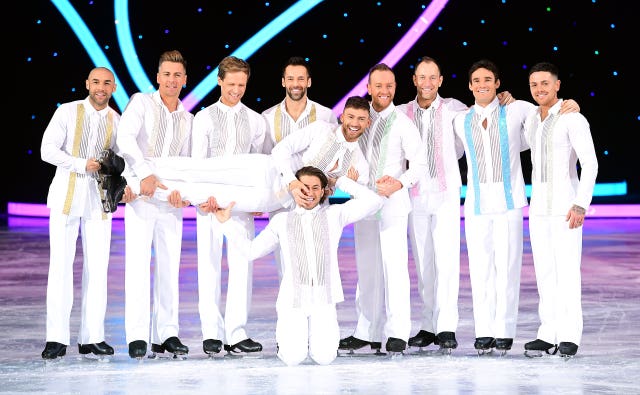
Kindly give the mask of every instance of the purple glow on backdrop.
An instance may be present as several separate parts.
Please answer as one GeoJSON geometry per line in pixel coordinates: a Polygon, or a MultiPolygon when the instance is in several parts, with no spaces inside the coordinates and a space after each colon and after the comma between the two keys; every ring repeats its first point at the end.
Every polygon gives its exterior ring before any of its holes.
{"type": "MultiPolygon", "coordinates": [[[[426,31],[437,17],[449,0],[434,0],[429,5],[425,11],[420,16],[413,25],[397,44],[393,48],[381,61],[393,69],[396,64],[426,31]]],[[[365,75],[359,83],[332,108],[337,117],[341,115],[344,105],[349,96],[364,96],[367,92],[366,86],[368,75],[365,75]]]]}

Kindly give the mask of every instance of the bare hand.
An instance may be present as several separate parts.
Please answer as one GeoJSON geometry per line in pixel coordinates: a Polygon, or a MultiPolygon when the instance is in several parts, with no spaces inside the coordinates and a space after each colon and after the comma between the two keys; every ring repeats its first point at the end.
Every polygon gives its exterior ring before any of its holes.
{"type": "Polygon", "coordinates": [[[516,101],[516,99],[511,95],[509,91],[505,91],[497,94],[497,97],[500,105],[507,105],[516,101]]]}
{"type": "Polygon", "coordinates": [[[217,201],[214,196],[210,196],[207,201],[203,203],[198,206],[203,212],[208,213],[215,213],[215,212],[219,207],[217,201]]]}
{"type": "Polygon", "coordinates": [[[148,176],[141,180],[140,185],[140,195],[142,196],[153,197],[155,192],[156,188],[160,188],[165,190],[168,189],[164,184],[162,184],[156,176],[152,174],[148,176]]]}
{"type": "Polygon", "coordinates": [[[309,195],[309,191],[307,187],[300,181],[296,179],[289,184],[289,190],[297,204],[303,205],[303,202],[307,201],[309,195]]]}
{"type": "Polygon", "coordinates": [[[569,228],[572,229],[577,228],[583,225],[584,220],[586,213],[585,209],[577,205],[573,205],[569,211],[565,218],[569,223],[569,228]]]}
{"type": "Polygon", "coordinates": [[[357,181],[357,180],[359,177],[359,172],[353,167],[349,167],[349,168],[347,171],[347,177],[353,180],[353,181],[357,181]]]}
{"type": "Polygon", "coordinates": [[[93,173],[99,171],[99,170],[101,166],[99,162],[94,158],[91,158],[87,160],[86,167],[85,169],[87,173],[93,173]]]}
{"type": "Polygon", "coordinates": [[[222,223],[226,222],[231,216],[232,209],[235,204],[235,202],[230,202],[228,206],[225,208],[217,208],[215,212],[215,215],[219,222],[222,223]]]}
{"type": "Polygon", "coordinates": [[[176,190],[173,190],[169,195],[168,200],[170,204],[174,207],[178,208],[182,208],[190,205],[190,202],[186,200],[182,200],[180,192],[176,190]]]}
{"type": "Polygon", "coordinates": [[[382,196],[389,197],[394,193],[402,188],[402,183],[398,180],[390,176],[386,175],[376,181],[377,193],[382,196]]]}
{"type": "Polygon", "coordinates": [[[133,192],[129,185],[128,184],[125,188],[121,203],[129,203],[136,199],[137,195],[133,192]]]}
{"type": "Polygon", "coordinates": [[[563,114],[576,112],[580,112],[580,107],[576,101],[572,99],[568,99],[562,101],[560,109],[560,114],[563,114]]]}

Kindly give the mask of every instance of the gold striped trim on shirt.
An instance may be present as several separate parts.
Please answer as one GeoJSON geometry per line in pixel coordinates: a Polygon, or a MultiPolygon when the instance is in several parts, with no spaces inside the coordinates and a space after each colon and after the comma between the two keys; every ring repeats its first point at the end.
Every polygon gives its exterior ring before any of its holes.
{"type": "MultiPolygon", "coordinates": [[[[77,109],[77,115],[75,132],[74,137],[74,142],[72,150],[72,156],[77,157],[79,153],[81,141],[81,137],[83,129],[84,107],[82,104],[78,104],[77,109]]],[[[76,172],[71,172],[69,176],[69,181],[67,193],[65,201],[63,208],[63,214],[68,215],[70,211],[71,206],[75,189],[77,174],[76,172]]]]}

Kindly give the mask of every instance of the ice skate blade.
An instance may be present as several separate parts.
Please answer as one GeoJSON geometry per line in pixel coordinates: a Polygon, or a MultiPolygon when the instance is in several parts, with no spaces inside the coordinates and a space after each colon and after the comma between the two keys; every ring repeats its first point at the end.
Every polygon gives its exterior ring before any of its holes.
{"type": "Polygon", "coordinates": [[[262,352],[251,352],[253,353],[237,352],[227,351],[227,353],[223,355],[224,358],[231,359],[258,359],[262,358],[262,352]]]}
{"type": "Polygon", "coordinates": [[[112,356],[108,355],[101,355],[91,354],[92,353],[88,354],[81,355],[80,359],[83,360],[92,361],[96,361],[102,363],[108,363],[112,360],[111,359],[112,356]]]}
{"type": "Polygon", "coordinates": [[[352,358],[357,357],[375,357],[379,358],[388,354],[380,351],[381,350],[376,350],[373,352],[354,352],[354,350],[338,350],[337,352],[337,356],[340,357],[348,357],[352,358]]]}
{"type": "Polygon", "coordinates": [[[390,360],[398,360],[403,358],[404,357],[404,353],[402,352],[393,351],[389,351],[387,355],[390,360]]]}
{"type": "Polygon", "coordinates": [[[560,354],[560,356],[565,362],[573,358],[576,355],[560,354]]]}
{"type": "Polygon", "coordinates": [[[528,357],[529,358],[538,358],[543,356],[543,354],[541,350],[525,350],[524,355],[528,357]]]}
{"type": "Polygon", "coordinates": [[[478,356],[492,355],[493,353],[493,348],[489,349],[483,349],[477,350],[478,356]]]}
{"type": "Polygon", "coordinates": [[[43,359],[44,364],[45,368],[48,367],[53,367],[58,365],[64,362],[64,356],[58,356],[58,357],[51,359],[43,359]]]}
{"type": "Polygon", "coordinates": [[[187,354],[181,354],[163,355],[158,353],[152,352],[148,357],[149,359],[156,360],[166,359],[167,360],[186,360],[187,358],[187,354]]]}

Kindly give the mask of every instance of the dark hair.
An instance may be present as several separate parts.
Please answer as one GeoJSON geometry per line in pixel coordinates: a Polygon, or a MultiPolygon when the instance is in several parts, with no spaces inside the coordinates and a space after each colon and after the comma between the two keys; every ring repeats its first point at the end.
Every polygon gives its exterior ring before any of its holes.
{"type": "Polygon", "coordinates": [[[352,96],[347,99],[347,100],[345,104],[344,109],[351,108],[364,110],[369,111],[370,107],[369,102],[368,100],[360,96],[352,96]]]}
{"type": "Polygon", "coordinates": [[[547,62],[540,62],[531,67],[528,74],[530,77],[532,73],[537,72],[548,72],[554,76],[557,79],[559,75],[559,71],[558,67],[551,63],[547,62]]]}
{"type": "Polygon", "coordinates": [[[491,61],[486,59],[482,59],[472,64],[469,70],[468,75],[469,82],[471,82],[471,77],[474,72],[479,69],[482,68],[489,70],[493,74],[496,81],[500,80],[500,75],[498,67],[491,61]]]}
{"type": "Polygon", "coordinates": [[[180,63],[182,64],[186,74],[187,67],[187,63],[181,53],[177,50],[170,50],[172,51],[167,51],[161,54],[159,61],[158,68],[160,69],[161,65],[165,62],[180,63]]]}
{"type": "Polygon", "coordinates": [[[296,56],[294,56],[289,58],[285,64],[282,69],[282,77],[284,78],[287,66],[302,66],[306,68],[307,73],[308,77],[311,77],[311,71],[309,63],[302,57],[296,56]]]}
{"type": "Polygon", "coordinates": [[[435,64],[438,69],[438,71],[441,75],[442,73],[440,64],[435,60],[435,59],[428,56],[423,56],[423,57],[419,59],[419,60],[415,65],[414,69],[417,70],[418,66],[423,63],[431,63],[435,64]]]}
{"type": "Polygon", "coordinates": [[[371,78],[371,74],[376,71],[389,71],[393,73],[395,77],[395,73],[393,71],[387,64],[383,63],[379,63],[370,68],[369,73],[369,82],[371,78]]]}
{"type": "MultiPolygon", "coordinates": [[[[315,167],[311,166],[306,166],[299,169],[295,174],[296,178],[299,180],[301,176],[315,176],[320,180],[322,188],[326,189],[328,185],[328,181],[327,177],[323,171],[315,167]]],[[[320,203],[324,202],[327,196],[326,192],[320,199],[320,203]]]]}
{"type": "Polygon", "coordinates": [[[244,72],[249,78],[251,73],[250,65],[244,60],[234,56],[228,56],[223,58],[218,67],[218,77],[223,81],[227,72],[244,72]]]}

